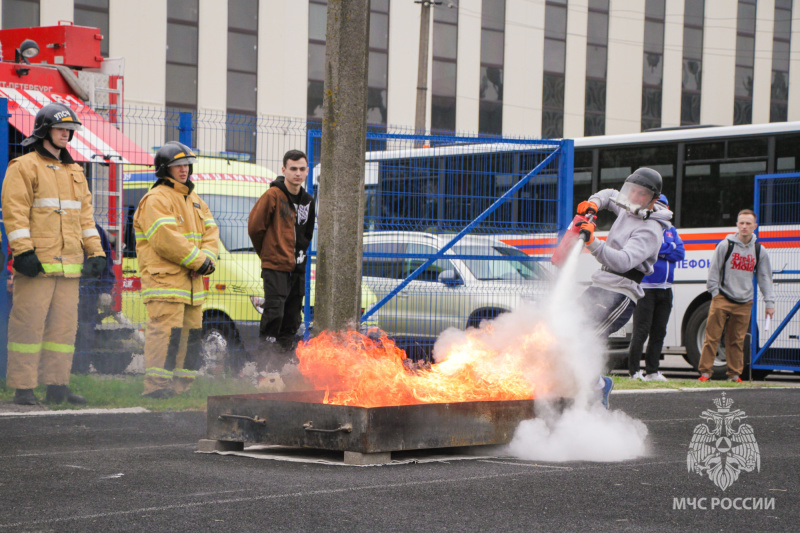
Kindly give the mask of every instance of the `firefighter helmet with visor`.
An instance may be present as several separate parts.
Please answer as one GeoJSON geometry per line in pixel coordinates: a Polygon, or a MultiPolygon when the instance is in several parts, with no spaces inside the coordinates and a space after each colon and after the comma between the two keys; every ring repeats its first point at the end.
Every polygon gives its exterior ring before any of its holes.
{"type": "Polygon", "coordinates": [[[642,211],[649,209],[654,199],[658,198],[661,193],[662,187],[662,177],[658,172],[650,168],[642,167],[627,177],[615,201],[619,205],[634,214],[638,214],[642,211]]]}
{"type": "Polygon", "coordinates": [[[176,141],[170,141],[161,147],[156,153],[154,163],[156,169],[155,173],[157,177],[162,178],[169,177],[168,167],[183,165],[189,165],[189,177],[193,172],[193,164],[196,163],[196,156],[188,146],[176,141]]]}
{"type": "Polygon", "coordinates": [[[21,142],[21,146],[27,146],[39,141],[46,139],[51,128],[62,128],[70,130],[69,141],[71,141],[75,131],[79,131],[82,125],[77,115],[71,108],[64,104],[60,103],[51,103],[42,107],[36,114],[32,134],[21,142]]]}

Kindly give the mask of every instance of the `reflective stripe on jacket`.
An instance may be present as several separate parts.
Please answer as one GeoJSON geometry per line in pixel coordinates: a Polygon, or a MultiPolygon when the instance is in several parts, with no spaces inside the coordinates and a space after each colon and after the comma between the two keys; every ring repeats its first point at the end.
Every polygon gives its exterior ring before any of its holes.
{"type": "Polygon", "coordinates": [[[134,215],[134,224],[138,262],[142,286],[143,301],[165,301],[196,305],[201,305],[207,295],[202,277],[191,278],[191,273],[201,267],[207,256],[217,263],[219,230],[207,205],[193,190],[195,185],[189,180],[185,185],[170,178],[161,178],[141,200],[134,215]]]}
{"type": "Polygon", "coordinates": [[[2,196],[3,217],[12,255],[17,256],[34,248],[47,276],[80,277],[85,256],[105,256],[93,217],[92,197],[81,167],[73,161],[66,150],[61,150],[62,162],[54,158],[38,143],[35,150],[10,162],[3,185],[2,196]]]}

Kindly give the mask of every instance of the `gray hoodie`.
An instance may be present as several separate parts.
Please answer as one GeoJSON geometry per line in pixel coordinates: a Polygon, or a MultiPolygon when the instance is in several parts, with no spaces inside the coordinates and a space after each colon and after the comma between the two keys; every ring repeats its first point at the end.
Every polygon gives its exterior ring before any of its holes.
{"type": "MultiPolygon", "coordinates": [[[[742,243],[737,233],[728,236],[718,244],[711,262],[707,283],[707,289],[714,297],[720,293],[720,288],[730,299],[744,303],[754,299],[754,289],[752,281],[756,258],[755,247],[757,238],[754,234],[748,244],[742,243]],[[722,271],[720,267],[728,249],[728,245],[734,247],[728,261],[724,264],[725,272],[724,286],[720,287],[720,282],[722,271]]],[[[775,297],[773,291],[771,263],[766,249],[762,244],[757,267],[757,276],[758,284],[764,297],[766,308],[775,308],[775,297]]]]}
{"type": "MultiPolygon", "coordinates": [[[[588,200],[597,204],[599,210],[606,209],[614,212],[617,216],[605,242],[596,239],[586,247],[602,265],[614,272],[624,273],[632,269],[640,270],[645,276],[652,273],[663,239],[663,231],[671,226],[672,212],[659,204],[655,205],[655,210],[647,220],[643,220],[640,216],[634,215],[616,205],[613,201],[619,192],[613,189],[606,189],[593,194],[588,200]]],[[[630,298],[634,303],[645,294],[639,283],[604,270],[598,270],[592,276],[593,285],[614,292],[620,293],[630,298]]]]}

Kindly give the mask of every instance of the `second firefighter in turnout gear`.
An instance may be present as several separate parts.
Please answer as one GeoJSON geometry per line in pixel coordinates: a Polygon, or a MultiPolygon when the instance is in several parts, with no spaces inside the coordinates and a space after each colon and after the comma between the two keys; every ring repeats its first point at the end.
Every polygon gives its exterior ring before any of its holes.
{"type": "Polygon", "coordinates": [[[81,166],[75,163],[66,147],[81,124],[73,110],[63,104],[51,103],[41,108],[36,115],[32,135],[22,142],[22,146],[33,146],[32,152],[10,161],[3,186],[2,201],[4,221],[16,272],[13,290],[13,306],[9,317],[7,385],[16,390],[14,402],[20,404],[34,404],[38,401],[32,390],[40,384],[47,385],[46,401],[54,403],[66,402],[84,404],[86,399],[71,392],[68,386],[74,351],[78,317],[79,279],[83,275],[99,276],[107,263],[93,216],[92,196],[81,166]]]}
{"type": "Polygon", "coordinates": [[[202,306],[207,294],[203,278],[214,272],[217,259],[219,230],[207,205],[194,191],[194,184],[190,179],[196,158],[188,147],[178,142],[168,142],[155,155],[156,183],[140,202],[134,215],[137,254],[142,286],[141,292],[148,314],[148,320],[145,335],[145,359],[146,371],[144,397],[165,398],[188,390],[195,378],[202,361],[202,306]]]}

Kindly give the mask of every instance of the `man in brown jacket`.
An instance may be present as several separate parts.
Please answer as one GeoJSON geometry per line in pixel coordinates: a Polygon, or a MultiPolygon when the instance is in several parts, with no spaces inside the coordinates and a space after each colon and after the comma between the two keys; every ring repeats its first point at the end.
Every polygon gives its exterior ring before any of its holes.
{"type": "Polygon", "coordinates": [[[134,215],[133,223],[136,237],[136,248],[142,284],[142,297],[147,308],[148,320],[145,336],[145,386],[143,396],[161,399],[185,392],[190,388],[201,365],[202,321],[202,306],[207,295],[203,278],[214,272],[217,259],[219,230],[208,207],[194,190],[194,183],[190,180],[196,156],[186,145],[173,141],[167,143],[157,151],[154,162],[158,179],[153,187],[141,200],[134,215]]]}
{"type": "Polygon", "coordinates": [[[21,142],[23,146],[33,145],[33,151],[10,162],[3,185],[2,200],[4,220],[16,273],[13,289],[13,304],[8,325],[8,356],[7,385],[15,390],[14,403],[30,406],[39,402],[32,391],[39,383],[47,385],[46,399],[47,403],[85,404],[85,398],[72,393],[68,387],[76,338],[80,276],[98,278],[107,264],[93,216],[92,196],[81,167],[75,163],[66,148],[81,124],[76,114],[64,104],[52,103],[41,108],[35,116],[33,134],[21,142]]]}
{"type": "Polygon", "coordinates": [[[296,333],[301,323],[301,312],[305,290],[305,274],[308,248],[313,236],[315,217],[314,199],[302,186],[308,175],[308,160],[306,154],[298,150],[290,150],[284,155],[282,173],[259,199],[250,212],[248,223],[248,231],[255,250],[261,258],[262,276],[264,287],[264,304],[260,324],[259,338],[265,346],[268,369],[280,370],[285,362],[290,359],[296,333]]]}

